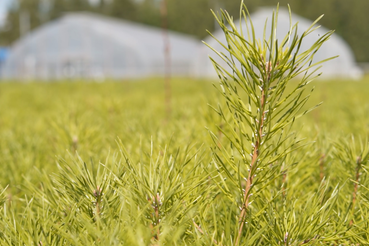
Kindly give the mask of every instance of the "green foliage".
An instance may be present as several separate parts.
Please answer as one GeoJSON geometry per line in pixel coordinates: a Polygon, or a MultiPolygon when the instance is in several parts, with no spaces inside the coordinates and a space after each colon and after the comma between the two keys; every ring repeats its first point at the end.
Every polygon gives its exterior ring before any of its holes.
{"type": "MultiPolygon", "coordinates": [[[[223,67],[213,59],[212,60],[220,80],[220,90],[226,101],[226,108],[219,106],[215,111],[224,119],[226,127],[219,129],[230,142],[230,148],[217,145],[218,139],[212,133],[215,148],[213,162],[218,174],[214,179],[218,186],[233,205],[240,208],[240,213],[232,216],[238,219],[231,224],[235,225],[232,242],[237,245],[272,244],[276,243],[297,244],[307,241],[323,242],[332,240],[332,237],[319,238],[315,235],[321,234],[320,230],[333,215],[332,207],[338,193],[336,187],[331,195],[318,191],[309,195],[308,206],[300,204],[297,199],[289,199],[288,206],[281,206],[286,200],[285,187],[290,170],[296,168],[299,162],[291,161],[293,154],[303,145],[296,135],[288,130],[295,121],[312,109],[307,109],[300,113],[310,96],[304,96],[306,86],[313,78],[319,64],[323,62],[313,63],[314,54],[330,36],[332,32],[325,34],[307,50],[299,50],[304,38],[316,29],[315,25],[318,19],[300,36],[297,35],[297,24],[290,24],[289,32],[283,40],[277,40],[276,35],[278,16],[278,7],[271,20],[270,38],[265,29],[263,40],[256,40],[253,24],[249,21],[247,30],[238,29],[231,16],[225,11],[217,20],[225,35],[227,44],[221,44],[227,53],[215,51],[229,67],[223,67]],[[275,180],[283,176],[282,186],[275,186],[275,180]],[[318,199],[314,202],[314,197],[331,196],[325,201],[318,199]],[[311,217],[315,220],[299,219],[311,217]],[[290,85],[295,77],[297,81],[290,85]]],[[[241,13],[246,23],[249,16],[247,9],[243,9],[241,13]]]]}
{"type": "Polygon", "coordinates": [[[301,36],[296,35],[297,25],[292,24],[284,40],[274,39],[278,10],[272,15],[271,36],[266,29],[264,40],[255,40],[249,14],[244,7],[242,14],[248,23],[249,30],[240,30],[225,11],[217,19],[227,38],[226,52],[218,53],[230,67],[223,67],[213,60],[220,81],[217,93],[212,91],[209,82],[174,79],[172,114],[166,117],[162,80],[157,80],[97,84],[77,83],[4,83],[0,84],[0,108],[4,109],[0,121],[0,245],[367,245],[369,228],[368,140],[369,124],[366,114],[369,105],[366,100],[369,87],[368,78],[359,82],[344,81],[312,82],[320,63],[314,63],[314,53],[329,36],[331,32],[323,36],[307,51],[299,51],[299,45],[315,27],[314,25],[301,36]],[[314,106],[323,98],[327,102],[320,107],[314,106]]]}

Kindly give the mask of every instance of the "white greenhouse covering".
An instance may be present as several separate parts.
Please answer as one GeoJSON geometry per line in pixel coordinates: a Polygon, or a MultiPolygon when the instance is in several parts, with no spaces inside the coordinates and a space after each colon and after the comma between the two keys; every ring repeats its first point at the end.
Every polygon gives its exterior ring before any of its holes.
{"type": "MultiPolygon", "coordinates": [[[[335,34],[333,34],[329,40],[323,44],[321,48],[314,57],[314,62],[320,61],[330,57],[339,55],[339,57],[333,60],[323,63],[323,67],[318,71],[323,72],[322,78],[337,77],[341,78],[343,77],[356,79],[361,77],[363,73],[360,68],[356,65],[354,56],[349,46],[342,38],[335,34]]],[[[200,77],[212,77],[217,75],[212,64],[209,59],[209,55],[224,67],[228,67],[214,52],[204,45],[198,53],[198,58],[194,67],[194,73],[200,77]]],[[[273,10],[272,8],[261,8],[250,16],[253,23],[256,37],[261,40],[263,37],[265,22],[268,19],[266,39],[270,36],[270,26],[273,10]]],[[[289,31],[290,23],[289,13],[287,9],[280,8],[279,10],[277,32],[277,39],[282,41],[289,31]]],[[[321,27],[305,37],[300,50],[303,51],[307,50],[316,41],[323,35],[329,31],[328,29],[321,27]]],[[[296,15],[292,14],[292,24],[298,23],[298,35],[301,36],[304,31],[308,29],[313,22],[296,15]]],[[[228,54],[224,48],[214,39],[211,37],[203,40],[218,51],[228,54]]],[[[222,29],[212,33],[217,39],[223,43],[225,43],[225,38],[222,29]]],[[[243,24],[244,35],[247,35],[245,23],[243,19],[243,24]]],[[[239,21],[235,21],[235,25],[239,27],[239,21]]]]}
{"type": "MultiPolygon", "coordinates": [[[[76,13],[66,15],[35,30],[14,44],[2,72],[3,78],[24,79],[44,79],[83,78],[94,78],[98,79],[109,78],[131,78],[149,76],[162,76],[165,72],[164,34],[160,28],[155,28],[127,21],[122,21],[87,13],[76,13]]],[[[171,72],[173,76],[190,76],[194,55],[200,44],[198,40],[188,36],[172,32],[168,32],[170,47],[171,72]]]]}

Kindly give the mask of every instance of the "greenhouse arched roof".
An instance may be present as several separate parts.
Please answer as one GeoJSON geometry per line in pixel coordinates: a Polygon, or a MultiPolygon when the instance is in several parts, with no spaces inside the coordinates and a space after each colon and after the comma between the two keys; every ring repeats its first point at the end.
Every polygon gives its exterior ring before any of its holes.
{"type": "MultiPolygon", "coordinates": [[[[13,45],[10,55],[4,65],[3,77],[19,79],[25,78],[40,79],[87,78],[131,78],[147,76],[162,76],[165,72],[164,35],[162,29],[148,26],[128,21],[123,21],[88,13],[72,13],[42,26],[21,39],[13,45]]],[[[198,49],[199,41],[189,36],[169,31],[167,35],[170,43],[171,63],[171,71],[173,75],[180,76],[190,75],[193,62],[193,52],[198,49]]]]}
{"type": "MultiPolygon", "coordinates": [[[[332,57],[339,55],[339,57],[324,63],[322,68],[319,71],[323,73],[322,77],[325,78],[335,77],[344,78],[360,78],[363,74],[360,68],[356,65],[353,53],[348,45],[340,36],[333,34],[327,42],[323,44],[321,48],[314,56],[314,62],[320,61],[332,57]]],[[[197,76],[204,77],[212,77],[217,75],[211,62],[210,63],[209,55],[222,65],[227,66],[217,55],[204,45],[200,49],[198,53],[199,56],[194,67],[194,72],[197,76]]],[[[270,21],[272,18],[273,8],[261,8],[250,16],[255,30],[255,35],[258,39],[262,39],[266,20],[268,20],[266,30],[270,30],[270,21]]],[[[280,7],[278,15],[277,39],[282,41],[289,31],[290,21],[289,10],[280,7]]],[[[311,47],[311,45],[330,30],[323,27],[321,27],[305,37],[300,50],[304,51],[311,47]]],[[[310,27],[313,22],[292,13],[292,24],[298,23],[298,29],[297,33],[299,36],[310,27]]],[[[227,53],[223,47],[214,39],[211,36],[203,40],[218,51],[227,53]]],[[[214,37],[218,39],[222,44],[226,42],[224,34],[222,30],[219,30],[213,33],[214,37]]],[[[246,25],[243,19],[242,29],[246,30],[246,25]]],[[[236,25],[238,25],[239,21],[235,21],[236,25]]],[[[267,33],[267,38],[271,35],[267,33]]]]}

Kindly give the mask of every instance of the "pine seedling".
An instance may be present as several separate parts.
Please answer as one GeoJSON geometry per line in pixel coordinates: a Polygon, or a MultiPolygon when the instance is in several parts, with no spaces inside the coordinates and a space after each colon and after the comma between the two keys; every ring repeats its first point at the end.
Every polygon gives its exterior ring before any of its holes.
{"type": "Polygon", "coordinates": [[[124,194],[122,194],[129,203],[130,209],[137,209],[141,215],[136,222],[137,224],[146,225],[151,233],[151,245],[174,244],[183,237],[187,229],[192,226],[192,218],[194,213],[199,205],[204,202],[207,192],[205,184],[208,178],[200,165],[201,157],[199,160],[200,153],[191,154],[187,153],[181,154],[179,148],[176,153],[170,154],[167,148],[160,149],[159,154],[155,154],[154,144],[152,140],[149,153],[140,153],[141,158],[137,160],[130,158],[122,143],[120,142],[121,153],[127,173],[127,178],[124,185],[126,189],[124,194]]]}
{"type": "MultiPolygon", "coordinates": [[[[222,117],[226,127],[218,127],[230,143],[230,147],[220,146],[216,134],[211,134],[214,141],[213,154],[213,162],[219,174],[214,178],[219,188],[231,202],[235,206],[239,208],[239,213],[235,215],[237,219],[237,232],[234,232],[232,244],[240,246],[243,236],[251,230],[246,228],[245,224],[254,222],[250,219],[264,219],[260,214],[266,210],[265,203],[275,200],[286,191],[282,189],[270,197],[269,190],[275,179],[286,173],[292,163],[286,162],[295,151],[303,146],[296,134],[290,131],[291,127],[295,120],[313,109],[303,109],[310,96],[305,90],[307,85],[318,76],[317,71],[322,63],[332,58],[321,61],[315,62],[314,55],[329,38],[333,31],[323,34],[308,50],[301,50],[301,45],[306,37],[318,28],[316,24],[323,16],[319,17],[301,36],[297,33],[298,24],[292,24],[291,10],[289,8],[290,18],[290,28],[283,40],[277,39],[278,6],[272,15],[269,32],[266,22],[262,39],[257,38],[253,24],[246,6],[242,2],[240,28],[238,28],[230,15],[225,11],[221,11],[220,16],[214,15],[225,35],[226,43],[219,42],[222,47],[223,51],[218,51],[208,45],[221,59],[222,63],[215,59],[211,59],[220,81],[219,89],[226,101],[226,107],[213,108],[222,117]],[[243,30],[242,20],[246,23],[246,30],[243,30]]],[[[269,240],[259,241],[262,234],[269,229],[267,225],[262,229],[259,222],[255,229],[259,236],[259,240],[252,235],[254,242],[265,243],[269,240]]],[[[287,231],[279,233],[280,243],[288,243],[292,234],[287,231]]],[[[314,235],[304,240],[318,240],[314,235]]],[[[249,238],[248,244],[254,245],[249,238]]],[[[334,198],[328,199],[333,202],[334,198]]]]}
{"type": "Polygon", "coordinates": [[[345,194],[351,194],[351,196],[347,196],[351,219],[348,224],[351,226],[358,223],[362,223],[362,212],[367,211],[368,201],[365,188],[363,189],[364,193],[360,192],[363,188],[360,187],[369,187],[368,178],[369,147],[368,140],[356,139],[352,135],[350,139],[342,139],[334,145],[335,149],[333,154],[339,165],[336,172],[340,173],[344,182],[347,182],[346,187],[345,194]]]}

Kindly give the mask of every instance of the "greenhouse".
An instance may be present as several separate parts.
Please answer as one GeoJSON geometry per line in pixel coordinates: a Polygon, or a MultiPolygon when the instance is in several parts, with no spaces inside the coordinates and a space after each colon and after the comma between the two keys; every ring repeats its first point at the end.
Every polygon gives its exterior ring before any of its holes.
{"type": "MultiPolygon", "coordinates": [[[[343,78],[350,78],[357,79],[361,77],[363,73],[360,68],[356,65],[355,58],[351,49],[348,45],[342,38],[335,34],[334,33],[331,37],[314,56],[314,62],[316,62],[339,55],[339,57],[324,63],[320,71],[323,72],[322,78],[329,78],[336,77],[343,78]]],[[[209,55],[212,57],[224,67],[228,66],[218,56],[207,47],[204,46],[199,48],[198,57],[194,66],[194,73],[200,77],[211,77],[216,76],[213,66],[209,59],[209,55]]],[[[270,8],[261,8],[250,16],[253,23],[255,31],[255,35],[258,39],[262,39],[266,20],[268,19],[266,27],[267,32],[266,37],[270,37],[270,26],[273,10],[270,8]]],[[[290,23],[290,18],[288,10],[280,7],[278,17],[277,39],[282,41],[289,31],[290,23]]],[[[304,51],[310,48],[312,44],[330,30],[323,27],[321,27],[305,37],[300,50],[304,51]]],[[[311,26],[313,22],[292,13],[292,24],[298,23],[298,29],[297,34],[300,36],[311,26]]],[[[212,37],[208,37],[204,41],[212,47],[221,52],[227,53],[223,47],[212,37]]],[[[225,43],[225,38],[222,29],[212,33],[220,42],[225,43]]],[[[244,20],[242,26],[245,36],[247,28],[244,20]]],[[[239,26],[239,21],[235,21],[235,25],[239,26]]]]}
{"type": "Polygon", "coordinates": [[[165,39],[169,40],[170,58],[171,65],[170,70],[174,76],[189,76],[192,71],[193,57],[193,52],[198,49],[199,41],[189,36],[172,32],[164,33],[162,29],[150,27],[144,25],[86,13],[77,13],[75,14],[68,14],[35,30],[14,44],[11,50],[11,54],[4,65],[2,73],[4,78],[13,79],[41,79],[48,80],[70,78],[90,78],[94,79],[115,78],[113,79],[142,77],[149,76],[162,76],[166,71],[164,49],[165,39]]]}

